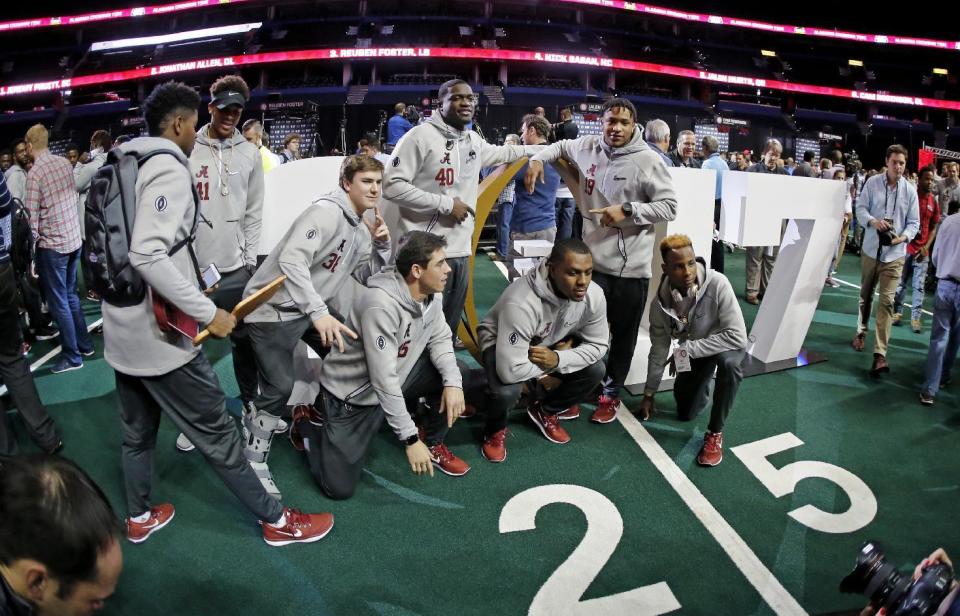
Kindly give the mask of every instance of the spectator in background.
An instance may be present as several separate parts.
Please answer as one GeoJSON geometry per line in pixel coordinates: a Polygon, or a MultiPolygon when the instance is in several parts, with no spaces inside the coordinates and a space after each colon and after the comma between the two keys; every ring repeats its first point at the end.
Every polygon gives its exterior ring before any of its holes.
{"type": "MultiPolygon", "coordinates": [[[[516,175],[513,181],[515,198],[511,216],[509,220],[510,237],[512,241],[523,240],[545,240],[555,242],[557,231],[557,225],[555,208],[556,196],[560,181],[559,173],[550,165],[544,168],[544,182],[537,183],[532,194],[525,191],[524,182],[527,166],[525,165],[516,175]]],[[[523,118],[520,138],[523,145],[542,145],[547,143],[550,132],[550,125],[543,117],[531,114],[523,118]]]]}
{"type": "Polygon", "coordinates": [[[13,164],[13,152],[8,149],[0,152],[0,173],[5,173],[13,164]]]}
{"type": "Polygon", "coordinates": [[[79,147],[75,143],[71,143],[67,145],[65,152],[65,156],[70,164],[72,169],[76,169],[79,164],[80,155],[81,155],[79,147]]]}
{"type": "Polygon", "coordinates": [[[114,140],[113,147],[117,147],[133,139],[133,136],[128,134],[121,134],[114,140]]]}
{"type": "Polygon", "coordinates": [[[295,133],[290,133],[284,139],[284,145],[285,149],[281,155],[281,164],[288,163],[301,158],[300,148],[301,136],[295,133]]]}
{"type": "Polygon", "coordinates": [[[934,305],[930,343],[924,376],[925,382],[920,395],[920,402],[925,405],[933,405],[937,390],[945,388],[950,382],[952,366],[960,349],[960,216],[951,213],[941,224],[931,259],[936,269],[938,282],[934,305]]]}
{"type": "Polygon", "coordinates": [[[578,137],[579,133],[579,128],[573,119],[573,114],[571,108],[562,108],[559,115],[560,121],[552,127],[553,137],[552,141],[558,141],[566,139],[574,139],[578,137]]]}
{"type": "Polygon", "coordinates": [[[667,167],[675,166],[672,157],[666,153],[670,142],[670,128],[662,119],[655,119],[647,122],[643,132],[647,144],[653,151],[659,155],[667,167]]]}
{"type": "Polygon", "coordinates": [[[960,164],[953,162],[949,162],[944,165],[945,175],[935,186],[935,193],[941,209],[946,209],[946,206],[952,201],[960,201],[960,179],[957,178],[960,176],[960,164]]]}
{"type": "Polygon", "coordinates": [[[390,156],[381,152],[380,151],[378,141],[372,137],[371,138],[361,139],[359,143],[360,146],[359,153],[374,158],[386,167],[390,161],[390,156]]]}
{"type": "Polygon", "coordinates": [[[44,295],[52,316],[59,326],[61,342],[61,355],[50,372],[56,373],[83,368],[83,356],[92,356],[94,352],[93,342],[88,332],[76,289],[76,275],[80,257],[81,238],[77,204],[76,186],[71,165],[66,159],[52,155],[48,148],[48,130],[38,123],[28,130],[25,139],[28,152],[36,161],[27,175],[25,205],[30,217],[30,224],[36,243],[36,265],[44,295]]]}
{"type": "MultiPolygon", "coordinates": [[[[40,400],[29,365],[22,352],[22,339],[19,324],[19,308],[17,279],[11,257],[14,205],[4,179],[0,176],[0,248],[0,377],[10,392],[14,405],[18,410],[33,441],[44,451],[53,452],[62,447],[62,441],[53,420],[40,400]]],[[[0,458],[16,455],[18,451],[16,436],[12,429],[9,414],[0,411],[0,458]]]]}
{"type": "MultiPolygon", "coordinates": [[[[852,199],[849,193],[845,191],[845,204],[844,215],[837,252],[834,256],[825,284],[833,288],[839,287],[840,283],[833,278],[839,268],[839,263],[842,257],[850,224],[853,214],[852,203],[852,199]]],[[[837,171],[834,175],[834,181],[846,181],[845,171],[837,171]]]]}
{"type": "Polygon", "coordinates": [[[390,118],[387,123],[387,154],[391,153],[393,149],[399,141],[414,125],[405,117],[406,105],[403,103],[397,103],[394,107],[395,115],[390,118]]]}
{"type": "Polygon", "coordinates": [[[784,167],[788,174],[792,176],[796,168],[796,164],[793,157],[789,157],[785,160],[784,167]]]}
{"type": "Polygon", "coordinates": [[[542,106],[538,106],[534,108],[533,114],[546,119],[546,115],[545,110],[542,106]]]}
{"type": "MultiPolygon", "coordinates": [[[[81,238],[85,240],[85,209],[87,197],[92,179],[106,161],[108,152],[111,146],[112,141],[108,132],[104,130],[97,130],[91,137],[90,146],[91,158],[88,163],[77,166],[74,171],[77,192],[79,197],[78,204],[81,238]]],[[[98,302],[99,298],[92,288],[92,282],[88,272],[88,268],[84,263],[81,267],[83,273],[87,299],[98,302]]]]}
{"type": "MultiPolygon", "coordinates": [[[[746,248],[746,301],[751,304],[759,305],[772,274],[779,249],[779,244],[772,246],[751,246],[746,248]]],[[[785,171],[777,163],[782,153],[782,144],[776,139],[767,139],[761,161],[749,167],[748,172],[786,175],[785,171]]]]}
{"type": "Polygon", "coordinates": [[[702,163],[695,158],[696,146],[696,137],[694,132],[689,130],[682,130],[678,135],[676,143],[676,149],[669,154],[674,166],[679,167],[700,168],[702,163]]]}
{"type": "Polygon", "coordinates": [[[701,145],[704,157],[702,169],[713,169],[716,173],[715,200],[713,218],[714,222],[711,252],[711,269],[721,273],[724,271],[724,253],[723,244],[719,238],[719,228],[721,212],[722,184],[724,174],[729,170],[728,166],[724,163],[717,152],[719,145],[718,141],[715,137],[707,135],[702,140],[701,145]]]}
{"type": "Polygon", "coordinates": [[[821,179],[833,179],[833,175],[837,171],[845,168],[843,164],[843,154],[840,150],[836,149],[831,152],[830,158],[823,161],[821,161],[822,164],[821,179]]]}
{"type": "Polygon", "coordinates": [[[22,201],[24,200],[27,173],[32,166],[32,157],[28,154],[25,140],[19,139],[13,143],[14,160],[14,164],[4,172],[6,182],[12,198],[22,201]]]}
{"type": "MultiPolygon", "coordinates": [[[[506,257],[510,254],[510,227],[515,199],[515,184],[512,180],[505,187],[498,197],[497,204],[497,251],[499,256],[506,257]]],[[[507,134],[504,140],[504,145],[511,146],[521,145],[519,134],[507,134]]]]}
{"type": "Polygon", "coordinates": [[[857,352],[864,350],[874,291],[880,295],[877,310],[873,362],[869,373],[875,378],[890,371],[886,359],[891,325],[894,313],[894,298],[897,286],[901,279],[906,253],[906,243],[913,240],[920,228],[918,198],[915,188],[903,177],[907,158],[907,149],[895,143],[886,149],[886,173],[877,175],[867,181],[856,206],[857,221],[866,228],[861,256],[861,291],[856,335],[851,344],[857,352]],[[880,233],[885,236],[882,244],[880,233]]]}
{"type": "Polygon", "coordinates": [[[263,142],[263,129],[262,125],[258,120],[250,119],[245,122],[242,127],[242,133],[244,138],[249,142],[256,146],[260,153],[262,161],[262,167],[265,174],[275,168],[280,164],[277,158],[263,142]]]}
{"type": "Polygon", "coordinates": [[[816,173],[814,166],[815,152],[811,150],[806,150],[803,155],[803,159],[796,167],[792,175],[796,177],[816,177],[816,173]]]}
{"type": "Polygon", "coordinates": [[[823,179],[832,179],[832,164],[828,158],[822,158],[820,161],[819,169],[817,177],[823,179]]]}
{"type": "Polygon", "coordinates": [[[101,609],[117,587],[123,564],[120,542],[122,528],[104,493],[78,465],[63,458],[41,454],[35,454],[6,461],[0,473],[0,614],[12,616],[85,616],[101,609]]]}
{"type": "Polygon", "coordinates": [[[913,239],[907,246],[907,252],[904,262],[902,275],[895,294],[894,303],[893,325],[900,325],[902,315],[903,301],[907,285],[912,282],[913,293],[911,311],[911,328],[914,333],[921,333],[922,329],[921,322],[924,288],[926,281],[930,250],[937,235],[937,228],[941,219],[941,209],[932,191],[934,184],[933,177],[935,169],[932,165],[921,170],[917,187],[919,210],[919,230],[913,239]]]}

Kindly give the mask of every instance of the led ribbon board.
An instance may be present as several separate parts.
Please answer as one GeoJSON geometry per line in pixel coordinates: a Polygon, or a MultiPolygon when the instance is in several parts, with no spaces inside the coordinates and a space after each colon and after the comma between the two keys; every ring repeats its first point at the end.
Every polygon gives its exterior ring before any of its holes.
{"type": "Polygon", "coordinates": [[[419,59],[430,58],[528,62],[550,64],[563,64],[652,73],[701,81],[882,103],[939,109],[960,110],[960,102],[906,95],[887,94],[734,75],[646,62],[562,53],[464,48],[422,47],[402,48],[364,48],[322,49],[265,53],[202,59],[114,72],[89,75],[50,81],[0,86],[0,97],[38,93],[211,69],[235,68],[243,66],[280,62],[297,62],[327,60],[353,60],[382,58],[403,59],[419,59]]]}

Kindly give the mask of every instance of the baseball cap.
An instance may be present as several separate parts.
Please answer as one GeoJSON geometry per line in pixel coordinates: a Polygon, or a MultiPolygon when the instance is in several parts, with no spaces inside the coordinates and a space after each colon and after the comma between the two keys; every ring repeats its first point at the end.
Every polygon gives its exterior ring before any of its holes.
{"type": "Polygon", "coordinates": [[[222,110],[231,105],[239,105],[241,108],[245,106],[246,100],[240,92],[227,89],[218,93],[212,98],[211,103],[218,109],[222,110]]]}

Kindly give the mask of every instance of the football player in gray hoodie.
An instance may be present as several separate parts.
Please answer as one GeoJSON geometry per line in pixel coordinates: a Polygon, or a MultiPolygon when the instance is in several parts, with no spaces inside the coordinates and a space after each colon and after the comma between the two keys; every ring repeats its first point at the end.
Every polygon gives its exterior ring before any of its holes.
{"type": "Polygon", "coordinates": [[[663,274],[650,313],[650,336],[652,345],[649,355],[647,380],[639,412],[645,421],[655,410],[654,397],[658,391],[665,366],[669,363],[671,376],[676,375],[673,391],[679,417],[683,420],[694,419],[710,401],[710,389],[714,388],[711,415],[703,445],[696,461],[703,466],[715,466],[722,461],[722,430],[743,377],[741,367],[747,344],[747,336],[742,313],[730,282],[723,274],[706,268],[705,263],[696,257],[690,240],[686,235],[667,236],[660,244],[663,274]],[[679,340],[679,347],[671,354],[672,340],[679,340]]]}
{"type": "Polygon", "coordinates": [[[670,174],[661,157],[644,142],[642,128],[636,125],[636,109],[630,100],[613,98],[603,105],[603,136],[591,135],[555,143],[531,159],[525,179],[527,190],[533,192],[536,180],[543,181],[543,165],[563,158],[580,173],[578,200],[583,215],[583,239],[592,251],[594,263],[593,281],[601,287],[607,299],[611,338],[607,369],[597,407],[591,420],[598,423],[613,422],[620,402],[619,393],[631,366],[651,276],[656,223],[674,220],[676,216],[677,200],[670,174]]]}
{"type": "Polygon", "coordinates": [[[196,232],[198,204],[187,157],[194,146],[199,98],[195,91],[182,83],[169,82],[156,87],[142,105],[150,137],[136,138],[121,147],[141,156],[160,151],[141,166],[136,183],[136,216],[130,238],[129,262],[150,288],[141,303],[123,308],[103,301],[105,359],[115,370],[122,428],[122,458],[128,511],[127,532],[129,541],[139,544],[171,521],[175,513],[172,504],[150,504],[153,458],[161,412],[189,437],[227,486],[261,521],[264,541],[275,546],[319,540],[333,528],[332,514],[305,514],[286,507],[268,495],[244,457],[239,432],[226,411],[224,394],[210,363],[187,335],[160,330],[153,308],[153,294],[158,294],[220,338],[230,335],[236,319],[201,293],[189,246],[170,255],[171,248],[196,232]]]}
{"type": "MultiPolygon", "coordinates": [[[[222,277],[209,296],[217,306],[230,312],[240,300],[245,287],[256,267],[261,228],[264,187],[263,169],[258,149],[244,138],[237,129],[237,124],[250,95],[246,82],[238,74],[218,78],[210,87],[211,100],[207,106],[212,120],[198,131],[196,145],[190,157],[190,165],[200,199],[200,220],[195,243],[199,263],[202,270],[214,265],[222,277]]],[[[231,334],[232,362],[243,408],[244,415],[255,414],[253,402],[257,394],[257,372],[253,349],[246,327],[241,321],[231,334]]],[[[193,447],[182,434],[177,441],[178,450],[189,451],[193,447]]]]}
{"type": "Polygon", "coordinates": [[[310,446],[308,455],[312,474],[323,491],[332,498],[343,499],[352,495],[359,480],[366,453],[384,418],[406,448],[407,458],[413,473],[433,475],[433,463],[447,472],[436,458],[440,452],[426,446],[408,409],[417,409],[419,397],[442,396],[438,412],[427,409],[426,425],[439,421],[450,427],[465,408],[461,377],[456,361],[450,330],[443,315],[441,293],[450,270],[445,261],[443,237],[423,232],[413,232],[401,239],[395,266],[370,277],[352,305],[348,322],[359,332],[359,339],[348,340],[344,352],[330,354],[324,359],[320,375],[321,393],[316,406],[324,419],[316,424],[303,420],[296,425],[310,446]]]}
{"type": "Polygon", "coordinates": [[[357,282],[364,283],[369,276],[378,272],[390,259],[390,235],[377,207],[381,193],[383,165],[375,159],[361,155],[347,157],[342,164],[339,189],[317,200],[299,215],[247,285],[244,296],[251,295],[284,273],[288,279],[271,299],[246,317],[258,367],[260,392],[256,399],[256,414],[244,416],[247,457],[269,491],[278,497],[280,493],[272,478],[267,462],[271,441],[294,387],[293,351],[301,338],[323,357],[334,344],[343,352],[345,347],[344,336],[355,339],[358,335],[344,323],[357,282]],[[375,210],[375,222],[370,223],[362,217],[369,210],[375,210]]]}
{"type": "Polygon", "coordinates": [[[469,274],[468,261],[471,251],[480,169],[511,162],[541,150],[544,146],[496,146],[489,144],[469,127],[474,117],[476,101],[470,85],[458,78],[445,83],[439,88],[440,110],[431,115],[428,121],[408,131],[393,150],[393,158],[384,175],[384,198],[399,209],[398,233],[402,235],[414,230],[428,231],[445,237],[448,241],[447,260],[452,269],[443,293],[444,313],[452,332],[456,333],[465,302],[469,274]]]}
{"type": "Polygon", "coordinates": [[[556,243],[549,258],[510,285],[479,325],[478,333],[488,384],[485,427],[482,454],[492,463],[506,460],[505,439],[508,412],[516,406],[523,384],[527,382],[530,401],[527,413],[547,439],[558,444],[569,443],[570,435],[558,424],[558,415],[597,389],[605,372],[603,357],[608,348],[607,302],[601,289],[592,282],[593,260],[588,246],[578,239],[567,239],[556,243]]]}

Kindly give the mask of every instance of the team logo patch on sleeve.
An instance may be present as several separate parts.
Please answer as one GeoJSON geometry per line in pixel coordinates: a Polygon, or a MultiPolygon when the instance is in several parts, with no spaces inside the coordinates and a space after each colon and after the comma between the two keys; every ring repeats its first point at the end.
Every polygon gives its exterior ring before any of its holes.
{"type": "Polygon", "coordinates": [[[400,163],[400,161],[399,157],[394,157],[392,162],[392,166],[394,167],[398,167],[400,163]]]}
{"type": "Polygon", "coordinates": [[[156,211],[161,213],[167,209],[168,202],[165,196],[159,196],[155,201],[155,207],[156,211]]]}
{"type": "Polygon", "coordinates": [[[312,240],[316,238],[317,234],[317,230],[312,228],[307,231],[306,236],[307,240],[312,240]]]}
{"type": "Polygon", "coordinates": [[[520,338],[519,334],[517,332],[513,332],[509,337],[509,341],[511,345],[515,345],[519,343],[520,338]]]}
{"type": "Polygon", "coordinates": [[[377,337],[376,342],[378,349],[383,350],[385,349],[386,343],[385,339],[382,335],[377,337]]]}

